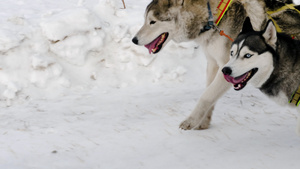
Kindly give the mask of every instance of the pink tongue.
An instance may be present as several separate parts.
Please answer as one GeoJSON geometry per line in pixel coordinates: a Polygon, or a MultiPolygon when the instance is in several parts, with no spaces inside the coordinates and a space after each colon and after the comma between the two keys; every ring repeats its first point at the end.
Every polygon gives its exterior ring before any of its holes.
{"type": "Polygon", "coordinates": [[[224,78],[229,82],[235,84],[233,85],[241,83],[248,75],[248,73],[245,73],[245,74],[239,77],[235,78],[231,76],[227,75],[224,75],[224,78]]]}
{"type": "Polygon", "coordinates": [[[161,38],[161,36],[160,36],[154,40],[150,43],[144,46],[147,48],[148,48],[150,55],[152,53],[152,49],[154,49],[155,48],[157,43],[158,43],[161,38]]]}

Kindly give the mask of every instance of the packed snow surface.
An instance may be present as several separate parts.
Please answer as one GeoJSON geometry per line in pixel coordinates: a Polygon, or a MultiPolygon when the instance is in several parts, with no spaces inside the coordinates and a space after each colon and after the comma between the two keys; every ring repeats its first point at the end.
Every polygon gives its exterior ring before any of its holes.
{"type": "Polygon", "coordinates": [[[217,103],[210,128],[202,131],[184,131],[179,129],[179,125],[192,111],[205,87],[206,59],[199,46],[193,42],[177,44],[171,41],[158,55],[150,55],[145,47],[135,46],[130,40],[143,24],[144,10],[151,0],[125,0],[127,9],[123,9],[122,0],[0,0],[0,151],[0,169],[139,169],[167,168],[178,169],[220,169],[298,169],[300,165],[300,137],[295,134],[297,113],[294,109],[278,106],[250,85],[240,92],[230,90],[217,103]]]}

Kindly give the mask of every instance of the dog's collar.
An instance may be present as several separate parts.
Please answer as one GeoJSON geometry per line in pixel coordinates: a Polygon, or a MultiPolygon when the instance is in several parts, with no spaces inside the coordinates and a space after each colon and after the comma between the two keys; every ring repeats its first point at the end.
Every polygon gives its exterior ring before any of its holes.
{"type": "Polygon", "coordinates": [[[298,88],[294,93],[291,98],[289,102],[290,103],[296,106],[298,106],[300,103],[300,85],[298,88]]]}
{"type": "Polygon", "coordinates": [[[207,0],[207,4],[208,12],[209,16],[207,24],[201,29],[199,34],[200,34],[209,30],[215,27],[213,15],[211,9],[209,0],[207,0]]]}
{"type": "Polygon", "coordinates": [[[218,26],[219,23],[228,9],[228,8],[230,5],[232,1],[233,0],[220,0],[220,2],[217,8],[217,14],[215,15],[217,18],[217,20],[215,22],[216,25],[218,26]]]}
{"type": "Polygon", "coordinates": [[[208,12],[209,16],[207,24],[201,29],[199,34],[200,34],[218,26],[221,20],[228,9],[232,1],[233,0],[220,0],[220,1],[216,10],[218,12],[214,15],[217,19],[215,22],[214,19],[210,5],[210,4],[209,0],[207,0],[207,4],[208,12]]]}
{"type": "MultiPolygon", "coordinates": [[[[285,4],[284,6],[276,10],[272,11],[271,10],[267,11],[268,17],[270,19],[273,21],[274,25],[276,28],[277,32],[283,32],[282,30],[276,22],[271,15],[274,14],[278,13],[284,10],[291,9],[289,10],[293,10],[299,13],[300,15],[300,11],[299,10],[295,8],[295,4],[285,4]]],[[[293,39],[296,36],[292,35],[291,35],[293,39]]]]}
{"type": "Polygon", "coordinates": [[[207,31],[211,29],[216,29],[220,34],[220,36],[224,36],[229,39],[229,40],[233,42],[234,40],[222,30],[218,28],[218,25],[221,20],[228,9],[229,5],[231,4],[232,0],[221,0],[217,8],[217,12],[216,17],[217,15],[217,19],[214,23],[214,20],[211,9],[210,5],[209,0],[207,0],[208,13],[209,15],[208,21],[206,25],[200,30],[199,35],[202,33],[207,31]]]}

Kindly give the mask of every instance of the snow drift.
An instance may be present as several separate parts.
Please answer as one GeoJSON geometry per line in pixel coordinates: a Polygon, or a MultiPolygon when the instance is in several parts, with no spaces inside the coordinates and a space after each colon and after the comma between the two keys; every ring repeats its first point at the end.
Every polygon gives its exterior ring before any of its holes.
{"type": "MultiPolygon", "coordinates": [[[[169,81],[182,82],[189,73],[189,69],[193,69],[200,66],[192,66],[205,61],[199,56],[196,57],[198,46],[193,43],[177,44],[171,43],[168,47],[165,52],[159,55],[159,61],[155,61],[157,56],[147,54],[146,49],[132,44],[131,39],[137,31],[143,22],[143,16],[137,14],[140,10],[138,4],[144,2],[128,3],[128,10],[121,9],[122,5],[119,1],[103,1],[94,1],[80,1],[69,4],[72,7],[59,9],[55,8],[45,9],[52,4],[46,5],[35,14],[31,13],[37,9],[36,6],[27,7],[29,17],[25,14],[21,14],[11,12],[10,15],[2,17],[2,22],[11,25],[14,29],[10,27],[0,29],[0,53],[2,53],[2,61],[0,65],[0,95],[1,100],[7,100],[8,105],[13,100],[21,98],[36,97],[49,97],[60,95],[64,90],[80,86],[88,88],[99,87],[107,87],[120,88],[135,85],[159,83],[164,83],[169,81]]],[[[205,68],[201,67],[196,69],[200,74],[205,68]]],[[[14,2],[6,2],[11,6],[15,5],[14,2]]]]}
{"type": "Polygon", "coordinates": [[[101,168],[105,169],[136,168],[151,169],[155,168],[194,169],[202,168],[213,169],[219,168],[228,169],[238,168],[243,169],[261,168],[279,169],[284,168],[299,169],[299,138],[294,131],[296,127],[296,114],[293,110],[278,106],[255,89],[248,86],[240,92],[231,90],[220,99],[216,105],[211,127],[203,131],[182,131],[178,129],[179,123],[190,114],[204,89],[206,61],[198,45],[192,42],[177,44],[171,42],[157,55],[149,55],[146,48],[132,44],[131,39],[143,23],[144,9],[151,0],[125,0],[128,9],[122,9],[122,0],[0,0],[0,7],[0,121],[0,168],[17,169],[34,169],[47,168],[64,169],[101,168]]]}

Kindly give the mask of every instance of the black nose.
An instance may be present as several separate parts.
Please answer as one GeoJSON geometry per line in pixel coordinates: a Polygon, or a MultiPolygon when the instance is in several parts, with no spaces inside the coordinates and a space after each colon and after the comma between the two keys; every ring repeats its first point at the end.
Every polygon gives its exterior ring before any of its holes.
{"type": "Polygon", "coordinates": [[[132,40],[132,41],[134,44],[138,45],[138,41],[137,37],[134,37],[132,40]]]}
{"type": "Polygon", "coordinates": [[[223,74],[226,75],[231,75],[232,71],[233,70],[229,67],[224,67],[222,70],[223,74]]]}

